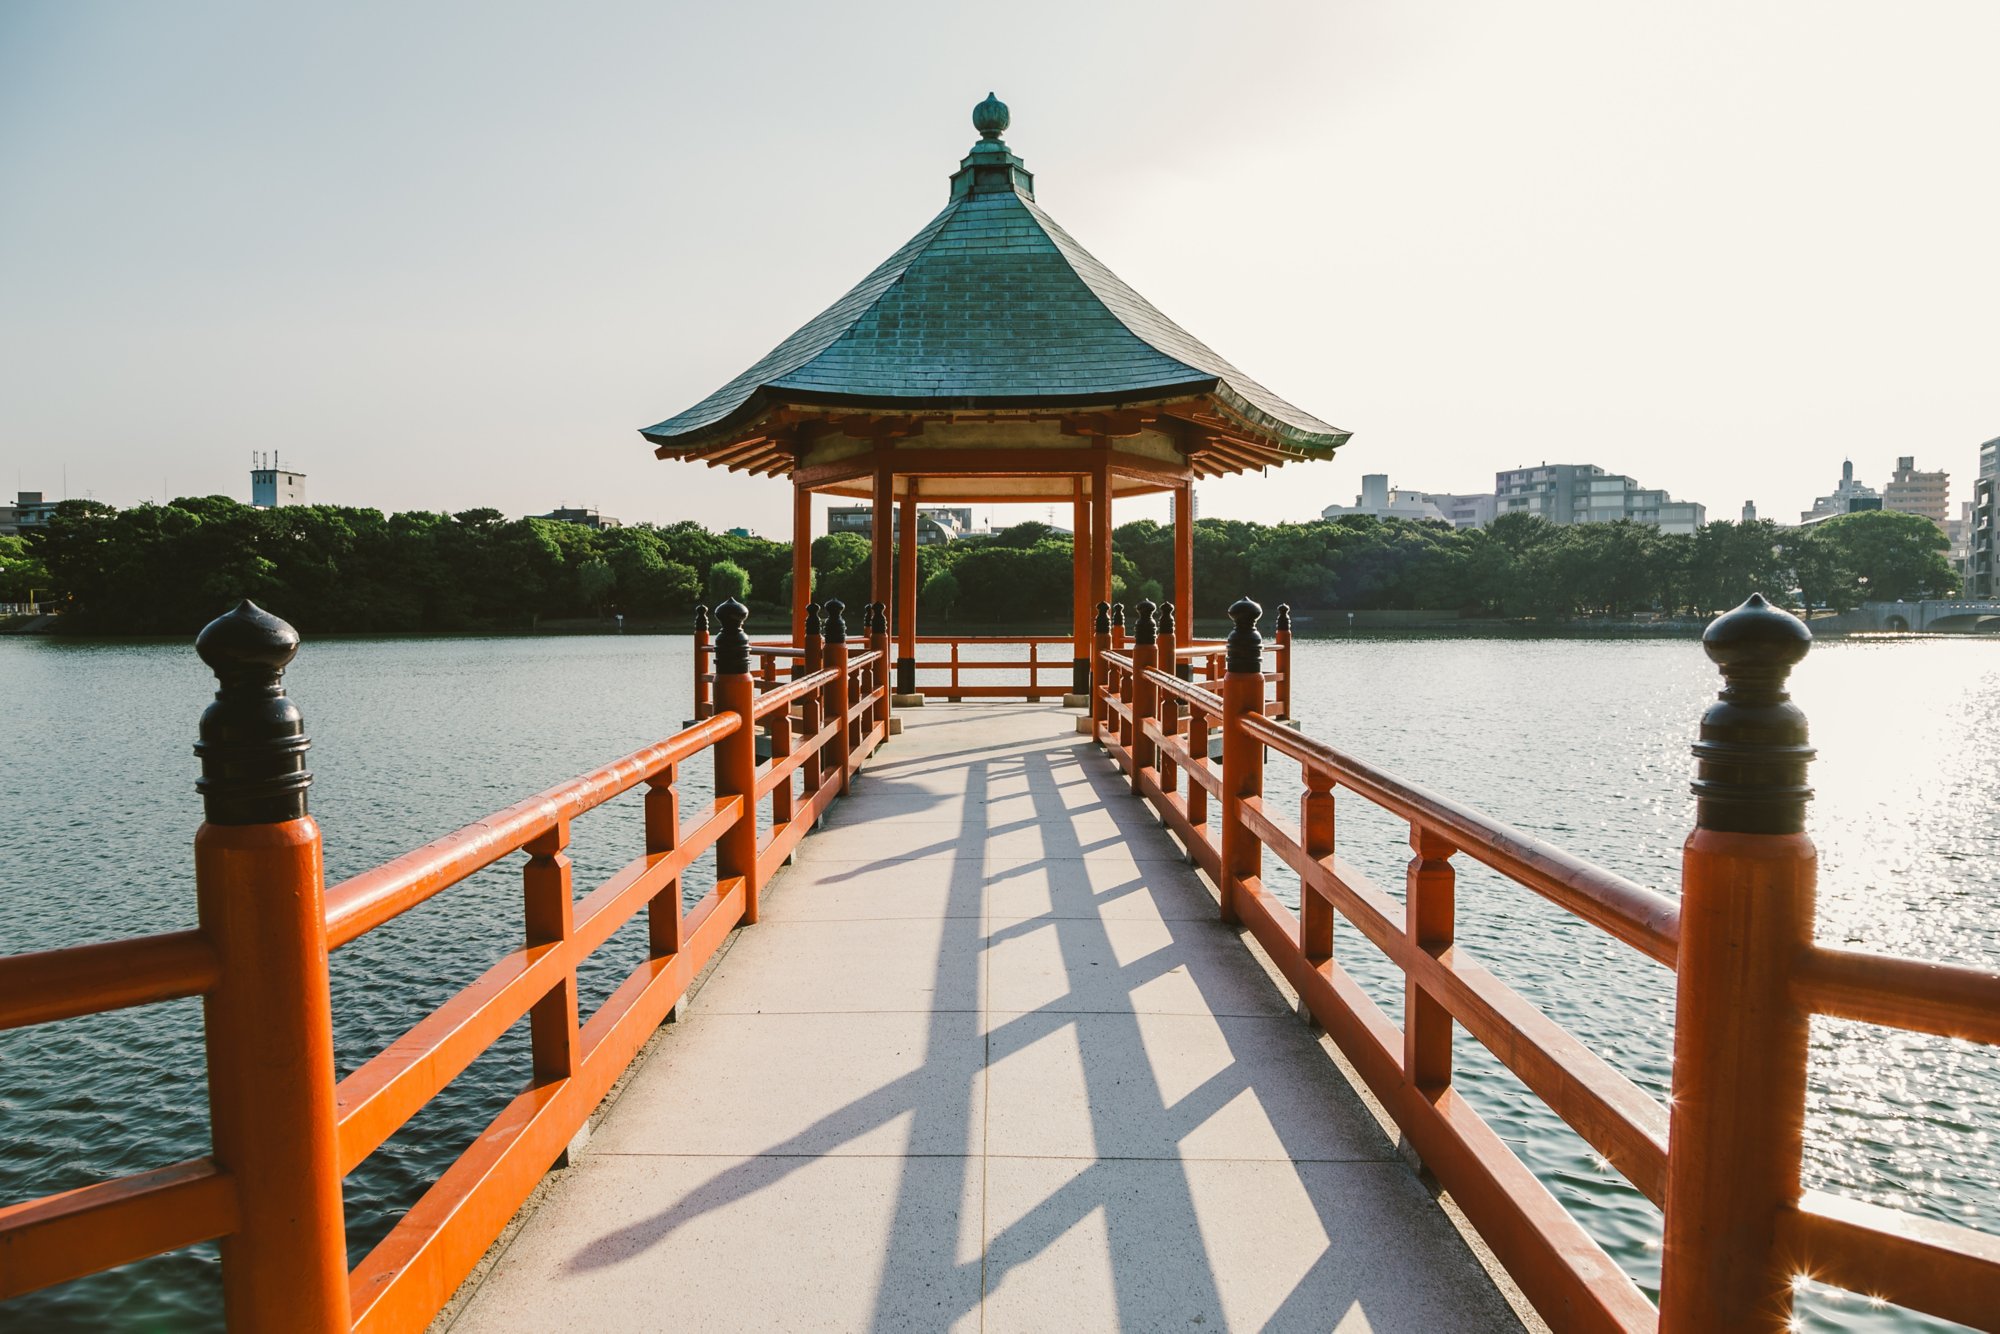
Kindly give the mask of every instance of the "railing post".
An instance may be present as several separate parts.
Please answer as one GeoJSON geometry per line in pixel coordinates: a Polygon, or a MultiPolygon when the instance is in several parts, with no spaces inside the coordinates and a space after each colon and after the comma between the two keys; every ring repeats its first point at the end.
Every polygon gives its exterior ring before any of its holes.
{"type": "Polygon", "coordinates": [[[1293,659],[1291,610],[1288,604],[1280,603],[1276,612],[1274,640],[1276,717],[1284,722],[1292,719],[1292,665],[1293,659]]]}
{"type": "Polygon", "coordinates": [[[887,688],[890,680],[891,646],[888,603],[879,601],[876,605],[871,645],[878,655],[870,674],[870,692],[879,692],[879,699],[873,706],[870,713],[871,722],[880,722],[884,732],[883,743],[887,744],[889,723],[891,716],[891,693],[887,688]]]}
{"type": "MultiPolygon", "coordinates": [[[[523,869],[525,944],[530,947],[561,942],[571,936],[574,925],[572,866],[566,852],[570,837],[570,822],[560,818],[552,828],[525,844],[529,859],[523,869]]],[[[540,1085],[567,1079],[574,1073],[578,1035],[578,1004],[575,971],[573,967],[530,1009],[531,1082],[540,1085]]]]}
{"type": "MultiPolygon", "coordinates": [[[[804,644],[808,674],[815,674],[825,669],[825,653],[820,604],[813,602],[806,605],[804,625],[804,644]]],[[[801,702],[801,723],[806,738],[815,737],[824,726],[824,689],[808,694],[801,702]]],[[[810,799],[817,797],[822,778],[822,748],[814,745],[802,765],[804,789],[810,799]]]]}
{"type": "Polygon", "coordinates": [[[1096,606],[1093,627],[1093,682],[1090,694],[1091,735],[1093,742],[1103,743],[1108,711],[1105,705],[1104,693],[1109,683],[1109,670],[1102,655],[1111,650],[1112,632],[1109,603],[1100,601],[1096,606]]]}
{"type": "Polygon", "coordinates": [[[1233,924],[1239,920],[1235,899],[1243,881],[1261,877],[1262,844],[1241,820],[1241,801],[1262,795],[1263,750],[1243,729],[1244,717],[1261,714],[1264,700],[1261,641],[1257,626],[1263,609],[1246,596],[1228,609],[1235,626],[1228,638],[1227,659],[1228,672],[1223,683],[1223,755],[1221,779],[1221,873],[1218,886],[1222,921],[1233,924]]]}
{"type": "MultiPolygon", "coordinates": [[[[1159,608],[1157,653],[1160,671],[1174,676],[1177,659],[1177,641],[1174,604],[1168,601],[1159,608]]],[[[1169,738],[1177,737],[1179,729],[1179,702],[1175,696],[1162,694],[1158,697],[1156,710],[1162,735],[1169,738]]],[[[1158,786],[1163,796],[1173,796],[1178,782],[1178,773],[1174,761],[1164,752],[1155,757],[1159,772],[1158,786]]]]}
{"type": "Polygon", "coordinates": [[[760,896],[757,868],[756,746],[754,712],[756,688],[751,672],[750,650],[746,631],[747,607],[733,597],[714,609],[720,626],[714,645],[716,711],[736,713],[741,721],[737,730],[714,745],[715,789],[717,799],[740,795],[743,805],[739,818],[716,842],[716,874],[718,881],[741,876],[746,889],[742,922],[753,925],[759,920],[760,896]]]}
{"type": "Polygon", "coordinates": [[[1804,830],[1810,748],[1806,718],[1785,692],[1786,678],[1811,645],[1804,623],[1755,596],[1708,627],[1702,644],[1725,678],[1719,699],[1706,708],[1696,744],[1696,826],[1685,845],[1659,1326],[1667,1334],[1776,1334],[1790,1320],[1792,1268],[1775,1241],[1780,1218],[1799,1201],[1810,1017],[1789,996],[1791,972],[1813,938],[1817,852],[1804,830]]]}
{"type": "Polygon", "coordinates": [[[713,712],[710,684],[710,623],[708,606],[699,604],[695,608],[693,627],[694,699],[694,715],[697,720],[707,719],[713,712]]]}
{"type": "MultiPolygon", "coordinates": [[[[1304,767],[1300,820],[1301,846],[1308,857],[1327,864],[1335,853],[1335,804],[1333,793],[1334,780],[1329,772],[1309,764],[1304,767]]],[[[1299,925],[1301,952],[1315,968],[1323,969],[1332,960],[1334,948],[1334,910],[1331,903],[1309,885],[1301,882],[1299,925]]]]}
{"type": "Polygon", "coordinates": [[[221,1241],[225,1321],[233,1331],[347,1332],[351,1323],[334,1086],[335,1079],[321,836],[307,809],[306,738],[300,713],[283,692],[281,675],[300,645],[294,628],[246,600],[202,630],[195,645],[221,686],[200,723],[201,780],[206,819],[194,838],[199,927],[219,958],[219,981],[203,1002],[214,1160],[235,1184],[239,1229],[221,1241]]]}
{"type": "Polygon", "coordinates": [[[1134,796],[1141,794],[1141,774],[1155,767],[1155,744],[1146,736],[1145,723],[1155,717],[1158,688],[1146,678],[1145,673],[1158,667],[1156,605],[1149,599],[1138,603],[1132,654],[1134,667],[1130,695],[1132,702],[1132,728],[1130,786],[1134,796]]]}
{"type": "Polygon", "coordinates": [[[1112,651],[1122,653],[1126,647],[1126,618],[1124,603],[1114,603],[1111,608],[1112,651]]]}
{"type": "MultiPolygon", "coordinates": [[[[673,852],[679,845],[679,800],[676,765],[668,765],[647,780],[648,786],[644,798],[644,833],[646,854],[655,855],[673,852]]],[[[674,877],[648,903],[648,944],[651,958],[665,958],[677,953],[682,945],[682,887],[680,877],[674,877]]]]}
{"type": "Polygon", "coordinates": [[[844,619],[844,602],[833,598],[825,604],[825,641],[826,667],[835,673],[828,686],[829,701],[827,706],[836,721],[833,745],[840,795],[847,795],[850,787],[850,758],[853,747],[851,726],[847,717],[850,707],[847,631],[844,619]]]}
{"type": "MultiPolygon", "coordinates": [[[[1413,822],[1408,840],[1414,854],[1406,869],[1405,932],[1412,944],[1435,957],[1447,951],[1455,940],[1455,872],[1450,859],[1456,848],[1432,832],[1413,822]]],[[[1404,1079],[1433,1100],[1450,1086],[1452,1074],[1453,1021],[1449,1010],[1406,971],[1404,1013],[1404,1079]]]]}
{"type": "Polygon", "coordinates": [[[809,602],[805,609],[803,650],[804,649],[806,674],[812,674],[824,669],[824,645],[820,603],[809,602]]]}

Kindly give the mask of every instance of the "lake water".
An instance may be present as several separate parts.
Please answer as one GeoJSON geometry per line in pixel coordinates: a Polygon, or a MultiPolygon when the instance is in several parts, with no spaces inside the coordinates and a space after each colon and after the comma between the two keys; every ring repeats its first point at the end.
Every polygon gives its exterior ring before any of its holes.
{"type": "MultiPolygon", "coordinates": [[[[1687,741],[1717,678],[1694,643],[1353,638],[1299,641],[1295,710],[1308,732],[1671,894],[1691,813],[1687,741]]],[[[287,678],[312,735],[313,808],[326,832],[329,879],[339,879],[671,731],[689,714],[689,640],[679,637],[326,641],[308,644],[287,678]]],[[[81,644],[0,638],[0,954],[192,926],[191,838],[199,817],[190,742],[213,680],[185,644],[81,644]]],[[[1860,947],[2000,967],[2000,753],[2000,645],[1970,639],[1820,644],[1794,679],[1820,751],[1810,828],[1822,851],[1820,936],[1860,947]]],[[[207,1150],[198,1005],[184,1002],[0,1035],[0,1202],[178,1161],[207,1150]]],[[[2000,1150],[1993,1141],[2000,1057],[1967,1044],[1822,1022],[1815,1027],[1808,1184],[1988,1231],[2000,1230],[2000,1150]]],[[[1650,1092],[1665,1092],[1673,991],[1667,971],[1469,863],[1460,867],[1459,942],[1650,1092]]],[[[519,881],[514,858],[334,955],[339,1070],[348,1072],[519,941],[519,881]]],[[[1460,1087],[1615,1257],[1651,1291],[1657,1271],[1658,1214],[1469,1040],[1458,1043],[1460,1087]]],[[[525,1023],[347,1181],[350,1229],[357,1261],[525,1075],[525,1023]]],[[[214,1248],[193,1248],[0,1307],[0,1328],[216,1329],[219,1283],[214,1248]]],[[[641,825],[636,793],[577,823],[571,852],[579,888],[594,884],[637,852],[641,825]]],[[[1338,815],[1342,854],[1399,894],[1407,829],[1345,794],[1338,815]]],[[[1808,1328],[1877,1330],[1945,1327],[1849,1297],[1808,1290],[1808,1328]]],[[[1352,928],[1342,928],[1341,956],[1393,1017],[1400,1017],[1400,983],[1352,928]]],[[[583,979],[587,1009],[642,955],[644,926],[634,924],[583,979]]],[[[1296,778],[1272,764],[1271,799],[1295,797],[1296,778]]],[[[705,800],[708,776],[693,765],[683,775],[689,802],[705,800]]]]}

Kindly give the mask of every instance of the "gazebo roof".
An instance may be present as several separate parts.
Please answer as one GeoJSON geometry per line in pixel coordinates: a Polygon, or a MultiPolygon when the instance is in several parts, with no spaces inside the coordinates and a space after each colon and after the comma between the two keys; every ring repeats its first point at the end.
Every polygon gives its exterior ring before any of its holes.
{"type": "Polygon", "coordinates": [[[999,137],[1009,121],[1005,107],[990,96],[973,117],[983,136],[952,177],[952,199],[941,213],[851,291],[743,373],[689,409],[642,431],[663,456],[702,456],[702,446],[728,441],[781,406],[892,413],[1122,408],[1138,404],[1205,398],[1232,427],[1276,447],[1277,459],[1325,457],[1348,436],[1272,393],[1172,321],[1080,246],[1034,201],[1032,177],[999,137]]]}

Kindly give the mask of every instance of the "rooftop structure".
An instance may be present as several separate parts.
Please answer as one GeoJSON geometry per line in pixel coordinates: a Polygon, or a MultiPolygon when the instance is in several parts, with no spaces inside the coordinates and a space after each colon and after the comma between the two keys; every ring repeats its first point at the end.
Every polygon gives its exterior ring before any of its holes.
{"type": "MultiPolygon", "coordinates": [[[[919,546],[940,544],[964,536],[973,531],[972,508],[957,506],[927,506],[918,508],[916,518],[919,546]]],[[[849,533],[872,538],[874,509],[871,505],[831,506],[826,513],[828,534],[849,533]]],[[[902,533],[900,516],[892,516],[894,536],[900,540],[902,533]]]]}
{"type": "Polygon", "coordinates": [[[1852,459],[1843,461],[1841,480],[1830,494],[1817,498],[1812,509],[1801,513],[1801,525],[1852,512],[1881,508],[1880,497],[1874,489],[1855,480],[1852,459]],[[1876,503],[1856,503],[1868,501],[1876,503]]]}
{"type": "Polygon", "coordinates": [[[1630,520],[1670,533],[1692,533],[1706,522],[1705,506],[1695,502],[1675,501],[1666,490],[1641,488],[1631,477],[1609,473],[1598,465],[1540,465],[1496,473],[1495,493],[1497,514],[1526,513],[1560,524],[1630,520]]]}
{"type": "Polygon", "coordinates": [[[0,535],[14,536],[46,526],[52,516],[58,502],[45,500],[44,493],[37,491],[19,491],[13,505],[0,505],[0,535]]]}
{"type": "Polygon", "coordinates": [[[624,526],[619,519],[603,514],[595,508],[581,508],[559,507],[546,514],[531,517],[574,524],[598,530],[618,528],[624,526]]]}
{"type": "Polygon", "coordinates": [[[251,472],[251,503],[253,507],[266,508],[305,504],[304,473],[281,467],[274,451],[268,455],[253,455],[253,466],[251,472]]]}
{"type": "MultiPolygon", "coordinates": [[[[1202,478],[1330,457],[1349,435],[1280,398],[1164,315],[1071,238],[1037,202],[1033,176],[1002,138],[1011,113],[991,94],[973,110],[978,139],[951,177],[944,209],[847,294],[713,394],[642,431],[659,457],[790,479],[794,487],[793,640],[802,639],[810,588],[811,493],[868,498],[878,513],[903,506],[911,531],[919,495],[930,503],[1070,502],[1077,536],[1072,626],[1075,691],[1089,689],[1090,607],[1111,597],[1111,508],[1114,497],[1185,491],[1202,478]]],[[[894,574],[892,524],[873,520],[872,599],[895,604],[898,692],[914,697],[916,549],[908,545],[894,574]]],[[[1176,608],[1186,622],[1192,618],[1192,506],[1176,506],[1176,608]]]]}
{"type": "Polygon", "coordinates": [[[1450,523],[1457,528],[1478,528],[1490,523],[1495,515],[1495,496],[1489,493],[1426,493],[1404,488],[1390,488],[1387,474],[1365,474],[1362,479],[1362,491],[1353,506],[1329,505],[1321,512],[1324,519],[1355,515],[1450,523]]]}

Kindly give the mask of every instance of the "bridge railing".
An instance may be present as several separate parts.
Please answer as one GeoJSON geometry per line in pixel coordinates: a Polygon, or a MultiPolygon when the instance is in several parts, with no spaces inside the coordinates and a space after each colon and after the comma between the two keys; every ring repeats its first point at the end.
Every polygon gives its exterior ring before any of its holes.
{"type": "Polygon", "coordinates": [[[1633,883],[1270,719],[1255,603],[1239,602],[1220,689],[1203,688],[1160,668],[1178,655],[1146,604],[1129,650],[1114,650],[1100,618],[1102,675],[1092,707],[1095,736],[1217,887],[1223,920],[1243,923],[1290,982],[1537,1310],[1559,1330],[1787,1331],[1799,1276],[1982,1328],[2000,1314],[2000,1237],[1802,1188],[1808,1023],[1815,1014],[2000,1045],[2000,973],[1825,947],[1813,941],[1815,852],[1804,832],[1805,721],[1782,687],[1810,640],[1801,623],[1755,599],[1711,627],[1705,643],[1727,681],[1697,743],[1699,815],[1686,847],[1679,901],[1633,883]],[[1456,857],[1480,862],[1678,974],[1671,1107],[1663,1106],[1455,944],[1456,857]],[[1455,1029],[1476,1039],[1665,1215],[1658,1310],[1452,1086],[1455,1029]],[[1339,854],[1332,794],[1342,788],[1407,823],[1412,854],[1400,903],[1339,854]],[[1342,965],[1338,921],[1393,963],[1403,976],[1403,1026],[1395,1026],[1342,965]],[[1265,804],[1264,768],[1271,755],[1298,766],[1303,790],[1295,814],[1265,804]],[[1298,875],[1296,914],[1265,885],[1266,853],[1298,875]],[[1211,762],[1210,735],[1221,730],[1221,764],[1211,762]]]}
{"type": "Polygon", "coordinates": [[[835,609],[807,674],[759,694],[739,603],[720,607],[712,715],[665,739],[325,889],[318,827],[307,814],[303,722],[278,683],[299,642],[290,627],[247,603],[209,626],[197,644],[222,684],[201,726],[206,820],[196,838],[198,930],[0,958],[0,1029],[191,997],[203,997],[213,1148],[211,1156],[0,1207],[0,1299],[219,1237],[226,1318],[233,1330],[421,1330],[448,1300],[733,928],[757,921],[761,887],[888,733],[888,679],[879,647],[851,654],[835,609]],[[336,1084],[327,955],[515,853],[523,853],[524,943],[336,1084]],[[530,1024],[531,1078],[350,1273],[341,1182],[525,1016],[530,1024]],[[573,820],[644,784],[644,850],[600,886],[575,898],[567,852],[573,820]],[[578,967],[642,910],[647,917],[647,955],[585,1020],[578,1009],[578,967]],[[681,810],[679,769],[700,756],[714,760],[714,798],[695,811],[681,810]],[[683,876],[701,859],[713,859],[714,887],[684,908],[683,876]],[[772,757],[758,762],[753,732],[769,732],[772,757]]]}

